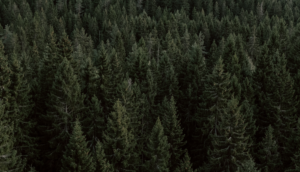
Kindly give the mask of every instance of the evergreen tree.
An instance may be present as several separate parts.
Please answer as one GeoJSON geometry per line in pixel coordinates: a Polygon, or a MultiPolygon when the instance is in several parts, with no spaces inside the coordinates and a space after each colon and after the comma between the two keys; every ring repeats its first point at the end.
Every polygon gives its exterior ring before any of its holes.
{"type": "Polygon", "coordinates": [[[59,58],[59,62],[61,63],[65,57],[69,62],[70,64],[73,69],[75,75],[78,75],[79,73],[79,63],[77,59],[74,59],[72,53],[73,53],[73,49],[72,44],[68,37],[67,33],[64,31],[63,33],[62,31],[62,36],[59,40],[57,44],[57,54],[59,58]]]}
{"type": "Polygon", "coordinates": [[[268,129],[265,134],[265,137],[261,143],[259,143],[260,147],[260,150],[258,151],[259,165],[260,169],[267,172],[270,171],[274,171],[274,172],[278,171],[282,171],[282,164],[281,157],[278,151],[278,146],[273,134],[274,130],[271,125],[268,128],[268,129]]]}
{"type": "Polygon", "coordinates": [[[113,108],[113,112],[111,112],[107,122],[107,127],[103,134],[105,154],[106,154],[109,161],[113,168],[117,171],[123,171],[134,170],[135,166],[131,166],[132,162],[136,156],[134,149],[136,145],[133,133],[129,129],[129,118],[126,113],[126,110],[119,100],[115,104],[113,108]]]}
{"type": "Polygon", "coordinates": [[[14,124],[14,128],[15,146],[18,150],[18,152],[26,156],[29,161],[35,161],[37,155],[38,155],[36,147],[36,138],[33,137],[34,130],[35,128],[36,122],[32,113],[33,104],[30,93],[31,88],[25,77],[25,70],[21,67],[20,60],[17,59],[16,54],[13,54],[10,58],[11,63],[10,67],[12,72],[11,79],[11,84],[9,88],[11,93],[11,96],[9,100],[10,104],[10,108],[8,108],[9,115],[14,124]]]}
{"type": "Polygon", "coordinates": [[[293,158],[292,156],[293,165],[292,169],[285,170],[285,172],[296,172],[300,171],[300,153],[298,150],[296,153],[295,151],[293,158]]]}
{"type": "Polygon", "coordinates": [[[145,150],[145,154],[147,158],[144,168],[145,171],[154,172],[169,172],[169,160],[170,156],[169,151],[170,146],[167,140],[167,136],[165,136],[163,127],[159,118],[158,118],[153,128],[150,137],[149,135],[149,140],[147,143],[147,149],[145,150]]]}
{"type": "Polygon", "coordinates": [[[86,102],[84,103],[90,102],[93,96],[93,95],[97,95],[97,87],[99,76],[97,68],[94,65],[91,59],[91,58],[87,57],[86,60],[85,65],[81,73],[82,76],[80,77],[81,85],[81,92],[86,95],[86,102]]]}
{"type": "Polygon", "coordinates": [[[254,163],[253,159],[251,159],[249,160],[244,162],[241,167],[240,166],[236,172],[260,172],[260,170],[257,170],[256,166],[255,168],[255,161],[254,163]]]}
{"type": "Polygon", "coordinates": [[[46,132],[46,137],[49,143],[49,150],[46,155],[49,157],[52,162],[50,167],[58,170],[60,167],[58,160],[62,157],[62,153],[67,145],[69,138],[69,133],[71,133],[76,116],[79,119],[83,113],[81,113],[84,108],[83,103],[84,98],[81,94],[79,85],[77,81],[76,75],[74,75],[73,70],[66,58],[63,58],[62,64],[61,62],[55,76],[55,81],[53,82],[47,103],[47,113],[41,117],[43,120],[44,124],[41,128],[43,132],[46,132]]]}
{"type": "Polygon", "coordinates": [[[103,146],[101,142],[99,140],[96,144],[96,151],[94,156],[94,160],[96,165],[96,172],[109,172],[113,171],[113,169],[110,163],[106,160],[103,146]]]}
{"type": "Polygon", "coordinates": [[[61,162],[62,160],[62,166],[60,172],[67,172],[71,171],[82,172],[94,172],[95,170],[95,165],[89,151],[91,151],[87,148],[87,144],[81,128],[80,124],[78,120],[76,120],[73,130],[72,134],[70,137],[69,143],[66,146],[66,151],[65,149],[61,162]]]}
{"type": "Polygon", "coordinates": [[[198,131],[197,136],[193,139],[196,139],[194,144],[195,150],[192,152],[196,153],[199,160],[202,155],[201,160],[203,158],[202,162],[197,162],[197,165],[199,165],[208,158],[205,154],[211,145],[211,141],[209,135],[209,133],[213,134],[217,134],[217,129],[221,122],[222,117],[227,109],[227,104],[230,99],[232,95],[230,79],[230,74],[224,72],[224,66],[222,58],[220,57],[215,66],[213,70],[212,74],[207,75],[205,79],[205,88],[203,98],[205,103],[199,105],[199,113],[196,120],[197,126],[202,128],[197,129],[198,131]],[[204,136],[199,137],[199,133],[200,133],[204,136]],[[199,141],[201,137],[201,142],[199,141]]]}
{"type": "Polygon", "coordinates": [[[14,127],[15,126],[11,125],[11,122],[8,118],[8,114],[5,108],[5,106],[2,100],[1,99],[0,106],[0,134],[1,132],[0,141],[0,171],[23,171],[25,165],[20,156],[17,156],[17,152],[18,151],[14,150],[13,144],[14,146],[14,139],[13,135],[14,131],[14,127]]]}
{"type": "Polygon", "coordinates": [[[184,141],[184,137],[182,129],[180,125],[180,122],[178,118],[176,105],[175,102],[174,97],[171,97],[171,100],[168,102],[165,97],[162,105],[164,109],[163,112],[163,116],[161,117],[165,135],[168,136],[168,143],[170,144],[170,148],[169,150],[170,154],[170,158],[169,167],[170,171],[174,171],[177,167],[180,161],[181,156],[182,156],[185,151],[183,150],[183,146],[185,146],[186,142],[184,141]]]}
{"type": "Polygon", "coordinates": [[[284,55],[280,56],[278,50],[274,57],[274,67],[273,72],[270,77],[269,83],[273,91],[267,91],[265,95],[259,99],[264,103],[262,109],[264,110],[259,113],[265,112],[263,117],[259,120],[265,124],[261,126],[269,125],[267,124],[274,126],[274,135],[280,147],[286,147],[286,149],[280,150],[281,156],[284,157],[283,160],[284,165],[290,164],[289,158],[293,155],[294,150],[290,147],[290,140],[292,128],[296,128],[297,123],[297,119],[295,115],[298,103],[297,99],[294,95],[294,82],[290,75],[288,70],[286,70],[286,60],[284,55]],[[261,120],[264,117],[264,121],[261,120]]]}
{"type": "Polygon", "coordinates": [[[10,87],[11,81],[10,76],[12,73],[9,67],[9,64],[7,56],[4,55],[4,46],[0,40],[0,87],[1,85],[0,93],[0,97],[3,103],[4,104],[9,107],[8,104],[9,103],[8,100],[10,94],[9,89],[9,85],[10,87]]]}
{"type": "Polygon", "coordinates": [[[87,110],[84,117],[83,118],[82,122],[83,126],[83,131],[85,131],[87,138],[87,143],[89,148],[94,152],[95,150],[96,144],[98,140],[102,140],[102,134],[106,127],[105,126],[106,116],[103,111],[103,106],[102,108],[101,103],[96,96],[93,96],[90,102],[88,102],[87,106],[87,110]]]}
{"type": "MultiPolygon", "coordinates": [[[[234,98],[228,101],[227,108],[223,114],[220,114],[220,121],[218,124],[210,134],[212,141],[212,148],[209,152],[209,162],[206,168],[207,171],[218,171],[226,169],[228,171],[236,171],[245,161],[250,160],[250,156],[248,152],[248,137],[244,136],[246,125],[244,122],[243,116],[240,112],[240,107],[238,107],[238,101],[234,98]]],[[[209,123],[215,123],[215,119],[211,118],[209,123]]]]}
{"type": "Polygon", "coordinates": [[[197,170],[193,170],[192,167],[192,165],[190,161],[190,157],[189,157],[188,153],[185,153],[185,154],[182,160],[178,166],[175,170],[174,172],[197,172],[197,170]]]}
{"type": "Polygon", "coordinates": [[[95,61],[95,65],[97,68],[99,72],[99,79],[97,83],[97,92],[98,94],[96,95],[99,100],[101,100],[101,104],[104,109],[104,113],[108,114],[109,112],[109,108],[111,108],[107,106],[111,105],[109,103],[108,97],[109,77],[110,72],[109,68],[108,57],[108,53],[104,46],[104,44],[105,43],[101,42],[99,49],[101,49],[97,51],[97,55],[95,61]]]}

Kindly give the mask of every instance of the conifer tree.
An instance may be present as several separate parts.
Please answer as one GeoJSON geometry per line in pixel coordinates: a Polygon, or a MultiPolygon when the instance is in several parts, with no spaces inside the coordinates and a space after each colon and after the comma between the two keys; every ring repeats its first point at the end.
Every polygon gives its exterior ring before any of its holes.
{"type": "Polygon", "coordinates": [[[10,67],[12,72],[11,79],[11,84],[9,88],[11,93],[11,96],[9,100],[10,104],[10,108],[8,108],[9,115],[14,124],[14,128],[15,146],[18,150],[18,152],[26,156],[29,161],[36,159],[37,153],[35,142],[36,142],[36,138],[32,137],[33,131],[35,128],[36,122],[32,114],[33,103],[30,94],[31,88],[25,77],[25,70],[21,67],[20,60],[18,60],[15,53],[10,56],[11,63],[10,67]]]}
{"type": "Polygon", "coordinates": [[[82,128],[85,133],[86,133],[87,143],[88,147],[94,152],[95,150],[96,144],[98,140],[102,140],[102,134],[106,127],[105,128],[106,115],[104,114],[102,104],[101,106],[101,101],[99,101],[97,97],[94,95],[91,100],[91,101],[87,102],[89,103],[85,106],[87,107],[87,111],[84,113],[85,115],[83,118],[82,122],[83,126],[82,128]]]}
{"type": "Polygon", "coordinates": [[[39,86],[37,92],[38,92],[35,110],[37,114],[44,114],[46,109],[46,107],[45,103],[48,98],[49,90],[50,92],[50,88],[49,86],[53,83],[55,78],[55,74],[60,63],[57,50],[57,40],[56,35],[52,26],[50,26],[49,30],[49,34],[47,39],[48,41],[47,45],[45,48],[45,52],[44,52],[46,57],[41,60],[42,65],[39,67],[38,71],[38,84],[39,86]]]}
{"type": "Polygon", "coordinates": [[[86,95],[86,102],[91,101],[93,95],[97,95],[97,88],[99,76],[97,68],[94,65],[90,57],[87,57],[85,63],[85,65],[81,73],[80,82],[81,80],[81,87],[82,93],[86,95]]]}
{"type": "Polygon", "coordinates": [[[298,151],[296,152],[295,152],[293,157],[291,158],[293,163],[291,164],[293,164],[292,169],[285,170],[285,172],[296,172],[300,171],[300,152],[298,151]]]}
{"type": "Polygon", "coordinates": [[[278,146],[273,134],[274,130],[272,126],[270,125],[267,130],[265,134],[265,137],[261,143],[259,143],[260,147],[260,150],[258,151],[259,167],[264,171],[281,171],[282,165],[281,157],[278,151],[278,146]]]}
{"type": "Polygon", "coordinates": [[[59,58],[59,62],[60,64],[63,60],[63,58],[66,58],[69,62],[71,66],[73,69],[75,75],[78,75],[79,73],[79,63],[77,59],[74,59],[73,54],[72,56],[73,50],[73,49],[71,41],[70,41],[68,36],[66,32],[64,31],[63,30],[62,36],[59,40],[57,44],[57,54],[59,58]]]}
{"type": "MultiPolygon", "coordinates": [[[[220,116],[220,121],[218,124],[210,134],[212,142],[212,148],[209,152],[209,162],[205,170],[212,171],[217,171],[226,169],[228,171],[236,171],[245,161],[250,160],[250,156],[248,152],[248,137],[244,136],[246,125],[244,121],[243,116],[240,112],[240,106],[238,106],[238,101],[233,98],[229,101],[228,100],[227,109],[220,116]]],[[[215,123],[215,119],[210,117],[210,123],[215,123]]]]}
{"type": "Polygon", "coordinates": [[[163,112],[162,117],[161,117],[165,135],[168,136],[168,143],[170,144],[170,148],[169,150],[170,154],[170,158],[169,167],[170,171],[174,171],[177,167],[180,161],[181,156],[182,156],[185,151],[184,149],[183,151],[183,146],[185,146],[186,142],[184,141],[184,137],[182,127],[181,129],[179,118],[178,120],[177,110],[174,98],[172,95],[170,102],[165,98],[162,104],[163,112]]]}
{"type": "Polygon", "coordinates": [[[65,57],[62,62],[59,66],[55,76],[55,81],[53,82],[47,103],[47,113],[41,117],[44,123],[41,128],[43,132],[45,132],[47,140],[48,138],[49,148],[50,148],[46,155],[52,160],[51,168],[58,170],[59,168],[59,164],[58,160],[62,157],[62,154],[69,139],[69,133],[71,133],[76,117],[81,118],[83,108],[84,110],[83,102],[84,98],[81,94],[79,84],[71,66],[69,62],[65,57]]]}
{"type": "Polygon", "coordinates": [[[192,165],[191,161],[190,163],[190,158],[188,154],[189,153],[185,153],[184,157],[183,158],[178,166],[175,170],[174,172],[197,172],[197,170],[193,170],[192,165]]]}
{"type": "Polygon", "coordinates": [[[167,136],[165,136],[163,127],[159,118],[158,118],[155,124],[149,137],[149,139],[147,143],[147,147],[145,151],[145,154],[147,158],[144,168],[145,171],[154,172],[152,171],[163,172],[169,172],[169,161],[170,155],[169,150],[170,146],[167,139],[167,136]]]}
{"type": "Polygon", "coordinates": [[[229,71],[230,66],[231,68],[231,61],[234,60],[238,61],[237,57],[234,57],[237,59],[231,59],[233,58],[237,51],[236,47],[236,43],[235,38],[236,36],[232,34],[230,34],[227,39],[225,43],[224,51],[223,52],[222,57],[224,60],[225,67],[226,71],[230,72],[229,71]]]}
{"type": "Polygon", "coordinates": [[[210,136],[209,138],[209,133],[213,134],[217,134],[217,129],[221,122],[222,117],[227,109],[227,102],[231,99],[232,93],[230,79],[230,74],[224,72],[224,67],[223,60],[220,56],[213,70],[212,74],[206,76],[205,88],[203,97],[205,104],[199,106],[200,111],[196,120],[197,125],[198,127],[203,126],[198,129],[198,134],[203,133],[202,138],[197,137],[195,135],[195,146],[194,144],[195,150],[192,152],[195,153],[199,160],[203,158],[202,162],[197,162],[197,165],[199,165],[208,158],[205,154],[211,145],[210,136]],[[199,144],[202,145],[199,150],[199,144]],[[201,138],[202,140],[198,140],[201,138]],[[202,156],[201,158],[198,156],[202,156]]]}
{"type": "MultiPolygon", "coordinates": [[[[263,96],[270,92],[274,92],[272,87],[271,84],[271,80],[270,76],[272,75],[274,66],[274,63],[271,56],[270,56],[268,52],[268,49],[265,44],[262,48],[262,51],[260,57],[257,61],[257,69],[254,74],[253,79],[254,77],[254,84],[255,94],[254,98],[257,105],[257,112],[255,118],[257,118],[258,125],[261,126],[268,127],[269,122],[268,121],[265,114],[269,112],[267,110],[265,113],[264,108],[265,106],[263,96]],[[264,114],[263,116],[261,115],[257,115],[260,113],[264,114]]],[[[265,132],[260,130],[257,134],[261,137],[263,137],[264,133],[265,132]]]]}
{"type": "Polygon", "coordinates": [[[22,161],[21,157],[17,155],[17,151],[13,149],[15,148],[13,146],[14,144],[14,139],[13,135],[14,131],[14,127],[11,123],[10,119],[8,119],[8,114],[5,108],[5,105],[1,99],[0,106],[0,131],[1,135],[0,138],[0,171],[12,171],[16,172],[19,171],[23,171],[25,163],[22,161]]]}
{"type": "MultiPolygon", "coordinates": [[[[267,124],[274,126],[274,135],[280,147],[285,147],[289,148],[291,134],[292,128],[296,128],[297,123],[297,119],[295,115],[298,102],[294,94],[294,82],[290,75],[288,70],[286,70],[286,60],[284,55],[280,56],[278,50],[274,57],[274,67],[272,75],[270,76],[271,80],[268,82],[273,90],[268,91],[262,98],[261,96],[261,101],[264,103],[262,109],[264,110],[259,113],[265,112],[264,115],[265,121],[260,120],[264,123],[264,128],[267,124]]],[[[284,165],[287,165],[291,162],[287,159],[292,156],[293,151],[289,151],[288,149],[283,149],[285,150],[280,150],[281,156],[284,157],[283,160],[284,165]]]]}
{"type": "Polygon", "coordinates": [[[35,168],[31,166],[29,171],[27,172],[37,172],[35,168]]]}
{"type": "Polygon", "coordinates": [[[9,67],[9,64],[7,56],[4,55],[4,46],[0,40],[0,87],[1,85],[0,93],[0,97],[2,101],[5,106],[9,107],[8,104],[9,103],[8,100],[10,94],[9,89],[9,85],[10,87],[11,81],[10,76],[12,73],[9,67]]]}
{"type": "Polygon", "coordinates": [[[62,166],[60,172],[67,172],[71,171],[82,172],[94,172],[95,170],[95,165],[89,150],[87,147],[87,144],[85,138],[81,129],[80,123],[77,118],[74,126],[72,134],[70,137],[69,143],[66,145],[66,149],[64,152],[61,162],[62,162],[62,166]]]}
{"type": "Polygon", "coordinates": [[[255,168],[255,161],[254,163],[253,159],[252,159],[245,161],[241,166],[241,168],[240,166],[236,172],[260,172],[260,170],[257,170],[256,166],[255,168]]]}
{"type": "Polygon", "coordinates": [[[124,79],[125,73],[125,66],[124,59],[121,59],[115,49],[112,49],[112,51],[110,54],[109,63],[109,67],[108,80],[106,90],[105,90],[107,94],[106,94],[108,105],[107,105],[110,110],[113,106],[118,97],[116,89],[120,82],[124,79]]]}
{"type": "Polygon", "coordinates": [[[109,163],[105,157],[105,155],[103,145],[99,140],[96,144],[96,151],[94,156],[94,160],[96,169],[95,172],[109,172],[113,171],[113,169],[110,163],[109,163]]]}
{"type": "Polygon", "coordinates": [[[141,84],[141,86],[144,85],[145,79],[147,72],[148,67],[148,63],[145,50],[145,47],[137,47],[139,46],[135,43],[132,47],[132,52],[129,53],[128,66],[129,75],[133,78],[133,81],[141,84]]]}
{"type": "Polygon", "coordinates": [[[150,16],[154,16],[157,6],[156,5],[156,0],[146,0],[146,4],[147,14],[150,16]]]}
{"type": "Polygon", "coordinates": [[[174,96],[176,98],[178,98],[179,94],[179,91],[177,74],[175,71],[175,67],[173,64],[171,57],[170,58],[166,52],[164,52],[164,54],[162,56],[158,65],[159,65],[159,71],[160,75],[158,79],[158,88],[160,88],[158,93],[157,100],[159,102],[161,102],[166,95],[168,99],[172,97],[170,96],[174,96]]]}
{"type": "Polygon", "coordinates": [[[208,57],[206,61],[207,67],[208,70],[212,71],[214,67],[215,64],[219,58],[218,55],[218,51],[215,39],[210,47],[209,53],[208,57]]]}
{"type": "Polygon", "coordinates": [[[137,152],[133,151],[136,145],[133,133],[129,129],[129,118],[126,113],[126,110],[119,100],[115,104],[113,108],[113,112],[111,112],[108,119],[107,124],[106,130],[104,131],[103,136],[104,141],[103,143],[106,155],[110,163],[115,170],[122,171],[135,170],[136,167],[131,165],[135,159],[137,152]]]}
{"type": "Polygon", "coordinates": [[[104,44],[105,43],[101,42],[99,49],[97,52],[97,55],[95,61],[95,65],[98,70],[99,75],[99,79],[97,85],[97,92],[98,94],[96,95],[101,102],[101,104],[104,109],[104,113],[109,113],[109,110],[107,110],[111,107],[107,107],[111,104],[109,104],[107,88],[109,87],[109,75],[110,73],[108,59],[109,61],[108,53],[104,46],[104,44]]]}
{"type": "Polygon", "coordinates": [[[142,93],[145,97],[144,98],[145,103],[143,105],[143,113],[145,113],[142,119],[141,120],[141,125],[143,125],[143,132],[144,134],[148,134],[151,133],[152,127],[155,123],[156,120],[154,119],[158,116],[156,108],[157,110],[158,106],[156,101],[155,101],[158,91],[158,87],[156,75],[155,70],[148,69],[147,71],[146,78],[145,90],[141,89],[142,93]]]}
{"type": "Polygon", "coordinates": [[[291,144],[287,145],[289,146],[289,150],[288,151],[292,152],[293,156],[291,158],[292,163],[290,165],[289,169],[285,171],[299,171],[299,148],[300,130],[300,120],[298,117],[298,121],[297,126],[293,131],[292,135],[289,139],[291,144]]]}

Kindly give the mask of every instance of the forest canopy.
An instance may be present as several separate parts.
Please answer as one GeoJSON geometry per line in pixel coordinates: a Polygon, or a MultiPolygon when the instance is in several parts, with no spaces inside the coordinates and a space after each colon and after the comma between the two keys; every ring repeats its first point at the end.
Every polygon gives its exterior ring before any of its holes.
{"type": "Polygon", "coordinates": [[[0,171],[35,172],[208,172],[300,172],[300,112],[299,108],[300,88],[300,1],[292,0],[0,0],[0,171]]]}

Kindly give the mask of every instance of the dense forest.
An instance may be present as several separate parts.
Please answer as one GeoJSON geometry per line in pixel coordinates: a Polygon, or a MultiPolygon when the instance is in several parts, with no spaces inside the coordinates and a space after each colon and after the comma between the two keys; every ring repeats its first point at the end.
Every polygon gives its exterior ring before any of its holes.
{"type": "Polygon", "coordinates": [[[300,0],[0,0],[0,171],[31,172],[286,172],[300,172],[300,68],[300,0]]]}

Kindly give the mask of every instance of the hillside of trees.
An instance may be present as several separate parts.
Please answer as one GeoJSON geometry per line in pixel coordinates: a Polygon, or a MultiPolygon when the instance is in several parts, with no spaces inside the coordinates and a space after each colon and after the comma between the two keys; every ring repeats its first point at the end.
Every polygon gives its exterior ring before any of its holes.
{"type": "Polygon", "coordinates": [[[0,171],[21,172],[300,172],[300,57],[300,0],[0,0],[0,171]]]}

